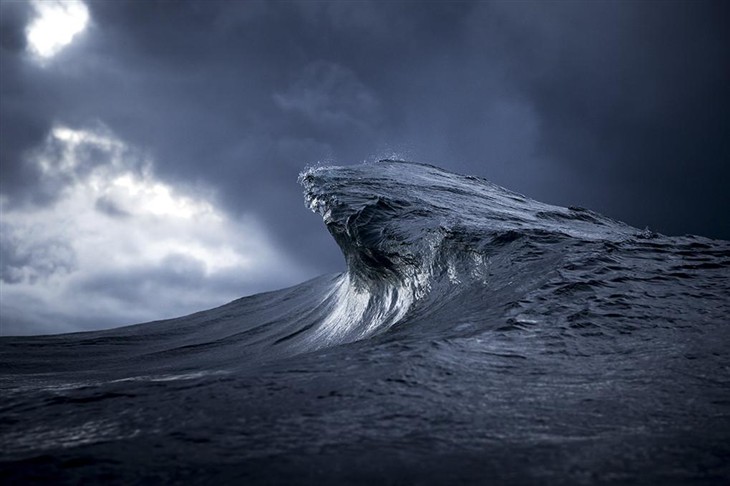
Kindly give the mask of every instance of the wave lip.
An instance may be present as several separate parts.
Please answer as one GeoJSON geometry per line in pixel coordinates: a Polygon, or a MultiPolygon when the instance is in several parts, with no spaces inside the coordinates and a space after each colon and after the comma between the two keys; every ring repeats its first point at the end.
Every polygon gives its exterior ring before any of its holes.
{"type": "Polygon", "coordinates": [[[325,167],[309,168],[300,174],[299,181],[304,188],[306,205],[322,216],[326,226],[342,249],[348,263],[348,270],[360,276],[401,273],[406,266],[427,264],[435,246],[445,237],[469,237],[477,240],[509,232],[551,233],[591,240],[622,239],[637,233],[636,229],[582,208],[566,208],[541,203],[477,177],[457,175],[430,165],[386,159],[376,163],[345,167],[325,167]]]}

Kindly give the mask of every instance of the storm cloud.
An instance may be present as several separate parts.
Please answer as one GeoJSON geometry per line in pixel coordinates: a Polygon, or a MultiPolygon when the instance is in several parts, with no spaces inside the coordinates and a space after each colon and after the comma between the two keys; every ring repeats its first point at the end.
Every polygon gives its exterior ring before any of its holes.
{"type": "MultiPolygon", "coordinates": [[[[1,90],[0,121],[3,221],[3,322],[14,316],[13,332],[50,332],[42,323],[55,313],[44,273],[65,272],[73,277],[64,290],[82,298],[95,292],[124,303],[94,309],[63,307],[60,330],[112,325],[169,316],[237,296],[344,268],[341,255],[317,216],[305,209],[296,177],[307,164],[332,163],[343,165],[392,156],[415,160],[486,178],[544,202],[587,207],[633,225],[668,234],[691,233],[730,239],[730,181],[728,8],[726,2],[291,2],[215,1],[161,2],[87,1],[89,25],[62,50],[43,62],[30,48],[26,30],[38,13],[31,2],[0,3],[1,90]],[[254,234],[255,245],[240,253],[269,251],[261,266],[233,278],[228,270],[212,278],[187,256],[167,253],[139,265],[79,271],[78,237],[48,232],[23,236],[31,214],[40,226],[68,202],[69,194],[95,174],[108,174],[113,150],[122,170],[209,205],[236,230],[227,236],[254,234]],[[46,170],[37,157],[60,161],[66,146],[55,137],[60,129],[116,141],[116,149],[89,142],[75,148],[73,170],[46,170]],[[167,291],[157,307],[136,289],[142,280],[167,291]],[[29,296],[45,304],[43,314],[30,319],[29,296]],[[191,301],[193,288],[211,297],[191,301]],[[124,311],[139,301],[146,312],[124,311]]],[[[113,227],[134,224],[135,206],[123,206],[124,198],[101,193],[89,201],[87,215],[113,227]]]]}

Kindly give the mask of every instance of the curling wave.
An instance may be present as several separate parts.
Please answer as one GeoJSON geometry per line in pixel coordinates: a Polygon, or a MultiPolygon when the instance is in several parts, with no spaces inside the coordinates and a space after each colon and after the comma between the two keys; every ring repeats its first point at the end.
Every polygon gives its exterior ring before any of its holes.
{"type": "Polygon", "coordinates": [[[449,300],[468,289],[472,293],[481,287],[486,291],[491,281],[514,276],[489,274],[496,267],[490,262],[506,250],[507,243],[523,238],[540,240],[543,244],[571,238],[586,241],[617,241],[641,233],[636,229],[581,208],[563,208],[538,202],[476,177],[457,175],[429,165],[393,160],[382,160],[376,163],[350,167],[320,167],[307,169],[300,175],[299,182],[304,187],[307,206],[321,215],[328,229],[344,253],[348,269],[334,284],[330,304],[322,322],[308,334],[309,342],[316,346],[346,342],[389,329],[411,313],[449,300]]]}

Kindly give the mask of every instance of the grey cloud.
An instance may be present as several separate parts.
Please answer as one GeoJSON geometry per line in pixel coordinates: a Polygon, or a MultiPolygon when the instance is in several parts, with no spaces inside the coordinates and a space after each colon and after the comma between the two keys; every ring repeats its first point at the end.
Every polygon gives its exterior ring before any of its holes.
{"type": "Polygon", "coordinates": [[[223,270],[208,274],[204,262],[188,255],[172,254],[155,266],[132,266],[122,271],[108,272],[103,270],[76,280],[67,291],[68,298],[73,300],[81,296],[85,299],[93,299],[102,304],[101,309],[136,308],[136,321],[130,319],[130,314],[105,316],[103,311],[92,313],[98,318],[95,323],[90,314],[83,320],[77,322],[68,316],[63,320],[78,329],[87,329],[134,323],[154,319],[181,316],[215,305],[221,305],[242,296],[262,291],[280,288],[282,280],[286,280],[284,268],[272,268],[265,272],[243,274],[239,271],[223,270]]]}
{"type": "Polygon", "coordinates": [[[67,274],[76,270],[76,255],[73,249],[67,242],[51,238],[43,240],[29,241],[22,232],[8,224],[1,223],[0,228],[0,280],[5,284],[30,283],[32,284],[56,274],[67,274]]]}
{"type": "Polygon", "coordinates": [[[158,265],[153,267],[145,266],[128,268],[121,272],[117,271],[111,274],[103,271],[82,279],[74,284],[73,290],[88,295],[100,297],[111,298],[125,305],[139,305],[143,303],[151,304],[160,297],[156,291],[159,287],[175,290],[200,288],[207,284],[205,276],[205,264],[196,258],[179,254],[171,254],[164,258],[158,265]]]}
{"type": "Polygon", "coordinates": [[[301,114],[309,121],[318,124],[330,125],[334,130],[345,124],[351,124],[360,129],[366,129],[372,123],[376,123],[380,115],[380,108],[378,100],[374,93],[361,83],[355,74],[350,70],[333,63],[318,61],[307,66],[292,85],[282,93],[274,94],[274,99],[278,106],[285,111],[301,114]]]}
{"type": "Polygon", "coordinates": [[[115,218],[127,218],[131,216],[129,212],[120,207],[115,201],[108,197],[101,197],[96,200],[95,205],[95,209],[100,212],[110,217],[115,218]]]}
{"type": "Polygon", "coordinates": [[[20,52],[25,48],[26,44],[25,29],[30,17],[30,5],[24,2],[3,2],[0,6],[0,47],[3,51],[20,52]]]}
{"type": "Polygon", "coordinates": [[[15,335],[42,334],[52,334],[77,331],[84,328],[91,329],[105,327],[110,327],[114,325],[114,316],[106,316],[102,319],[79,315],[69,316],[61,316],[57,309],[49,309],[45,306],[43,301],[32,295],[21,295],[8,302],[7,296],[3,305],[3,311],[0,317],[0,336],[15,335]],[[64,317],[73,317],[65,320],[64,317]]]}
{"type": "MultiPolygon", "coordinates": [[[[111,148],[102,146],[92,140],[83,140],[70,147],[68,143],[53,136],[49,125],[49,130],[42,141],[32,148],[26,150],[19,156],[22,169],[28,173],[32,172],[34,181],[32,185],[18,197],[9,199],[11,208],[14,204],[26,204],[46,206],[55,202],[64,190],[78,181],[87,178],[91,172],[100,167],[105,167],[112,172],[126,172],[140,175],[145,167],[144,155],[133,149],[122,145],[111,148]],[[73,159],[73,164],[69,164],[69,157],[73,159]]],[[[101,123],[91,123],[72,128],[92,137],[100,137],[114,140],[113,134],[101,123]]],[[[109,201],[101,201],[96,208],[110,214],[114,211],[109,201]]]]}

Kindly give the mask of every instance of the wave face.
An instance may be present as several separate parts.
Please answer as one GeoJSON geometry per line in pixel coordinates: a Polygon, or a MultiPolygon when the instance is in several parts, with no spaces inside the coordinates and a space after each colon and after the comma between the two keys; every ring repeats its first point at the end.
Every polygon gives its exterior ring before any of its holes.
{"type": "Polygon", "coordinates": [[[721,458],[730,456],[730,328],[730,243],[693,236],[668,237],[637,229],[582,208],[564,208],[541,203],[478,178],[453,174],[430,165],[385,160],[360,166],[311,168],[299,175],[307,205],[320,215],[345,256],[347,272],[320,277],[285,290],[245,297],[218,308],[175,319],[98,332],[0,339],[0,471],[13,482],[98,480],[183,482],[392,483],[498,482],[503,483],[719,482],[730,477],[730,468],[721,458]]]}

